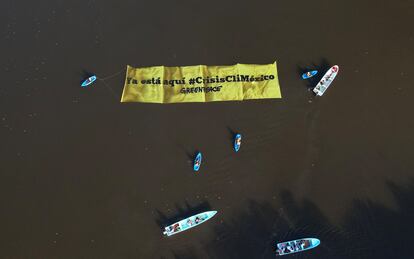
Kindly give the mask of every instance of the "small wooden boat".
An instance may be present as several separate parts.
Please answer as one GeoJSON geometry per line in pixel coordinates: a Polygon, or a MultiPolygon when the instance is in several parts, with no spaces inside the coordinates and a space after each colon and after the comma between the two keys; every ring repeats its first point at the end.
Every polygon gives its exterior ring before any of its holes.
{"type": "Polygon", "coordinates": [[[278,242],[277,247],[276,251],[279,256],[296,253],[304,251],[315,248],[316,247],[320,244],[320,240],[316,238],[302,238],[304,239],[300,239],[279,243],[278,242]]]}
{"type": "Polygon", "coordinates": [[[217,212],[218,211],[207,211],[189,217],[166,227],[165,228],[165,232],[164,230],[163,234],[169,236],[176,234],[194,227],[199,225],[205,222],[214,216],[217,212]]]}

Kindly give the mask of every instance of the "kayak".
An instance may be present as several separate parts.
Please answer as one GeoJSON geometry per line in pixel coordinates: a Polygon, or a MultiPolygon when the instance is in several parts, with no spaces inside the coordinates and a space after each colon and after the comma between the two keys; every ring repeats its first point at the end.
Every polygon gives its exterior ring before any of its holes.
{"type": "Polygon", "coordinates": [[[304,251],[315,248],[316,247],[320,244],[320,240],[316,238],[302,238],[304,239],[300,239],[279,243],[277,245],[277,250],[276,248],[277,255],[281,256],[284,255],[291,254],[304,251]]]}
{"type": "Polygon", "coordinates": [[[83,81],[81,85],[82,87],[86,87],[90,85],[94,82],[96,81],[97,77],[94,75],[90,77],[83,81]]]}
{"type": "Polygon", "coordinates": [[[234,148],[235,152],[238,152],[240,148],[241,144],[241,134],[236,134],[234,140],[234,148]]]}
{"type": "Polygon", "coordinates": [[[194,164],[193,167],[194,171],[197,171],[195,172],[199,171],[199,169],[201,165],[202,160],[202,156],[201,152],[198,152],[194,160],[194,164]]]}
{"type": "Polygon", "coordinates": [[[207,211],[189,217],[166,227],[165,228],[165,232],[164,230],[163,234],[169,236],[176,234],[194,227],[199,225],[205,222],[214,216],[217,212],[218,211],[207,211]]]}
{"type": "Polygon", "coordinates": [[[312,77],[318,73],[318,71],[316,70],[312,70],[314,71],[309,71],[305,73],[302,74],[302,79],[308,79],[312,77]]]}
{"type": "Polygon", "coordinates": [[[336,76],[339,70],[339,66],[335,65],[328,70],[313,90],[314,93],[319,96],[322,96],[327,89],[330,85],[336,76]]]}

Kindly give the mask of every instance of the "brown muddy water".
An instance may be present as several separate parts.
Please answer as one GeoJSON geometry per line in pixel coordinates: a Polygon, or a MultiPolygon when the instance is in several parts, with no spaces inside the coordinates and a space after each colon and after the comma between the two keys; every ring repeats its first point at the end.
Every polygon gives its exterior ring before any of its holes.
{"type": "Polygon", "coordinates": [[[0,257],[8,258],[275,258],[274,246],[277,242],[304,237],[318,237],[322,242],[318,248],[290,257],[299,258],[413,258],[412,243],[414,228],[413,95],[414,32],[412,28],[414,1],[231,1],[19,1],[5,0],[0,3],[1,46],[0,131],[1,140],[0,157],[1,226],[0,257]],[[126,65],[138,66],[227,65],[238,63],[270,63],[277,61],[283,99],[215,103],[162,105],[119,102],[126,65]],[[322,71],[335,63],[340,66],[340,71],[332,86],[323,97],[315,98],[307,88],[316,82],[305,82],[298,77],[303,69],[315,67],[322,71]],[[219,213],[205,224],[170,238],[162,237],[162,226],[209,208],[219,213]],[[102,78],[113,76],[86,89],[79,88],[79,82],[88,71],[102,78]],[[192,172],[191,158],[196,150],[202,151],[205,158],[199,175],[192,172]],[[235,155],[231,147],[232,132],[241,132],[244,137],[241,151],[235,155]]]}

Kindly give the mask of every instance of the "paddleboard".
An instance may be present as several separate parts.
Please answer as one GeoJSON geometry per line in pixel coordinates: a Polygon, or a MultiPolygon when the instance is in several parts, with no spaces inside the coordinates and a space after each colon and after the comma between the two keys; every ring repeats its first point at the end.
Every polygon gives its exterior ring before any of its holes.
{"type": "Polygon", "coordinates": [[[318,96],[322,96],[324,93],[328,88],[329,87],[339,71],[339,66],[335,65],[328,70],[313,90],[314,93],[318,96]]]}

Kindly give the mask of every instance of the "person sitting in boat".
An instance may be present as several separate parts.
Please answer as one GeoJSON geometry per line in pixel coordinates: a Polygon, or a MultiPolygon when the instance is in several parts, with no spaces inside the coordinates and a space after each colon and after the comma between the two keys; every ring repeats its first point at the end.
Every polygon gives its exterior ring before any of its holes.
{"type": "Polygon", "coordinates": [[[310,71],[305,74],[309,77],[313,76],[312,75],[310,71]]]}
{"type": "Polygon", "coordinates": [[[197,224],[201,221],[199,217],[196,217],[195,220],[196,225],[197,224]]]}
{"type": "Polygon", "coordinates": [[[302,239],[299,243],[300,248],[301,250],[305,249],[305,241],[303,240],[302,239]]]}
{"type": "Polygon", "coordinates": [[[241,139],[239,136],[236,140],[236,143],[239,147],[241,144],[241,139]]]}
{"type": "Polygon", "coordinates": [[[175,224],[173,227],[173,231],[175,232],[180,230],[179,224],[175,224]]]}
{"type": "Polygon", "coordinates": [[[278,244],[278,248],[279,248],[278,250],[280,254],[289,253],[289,249],[288,251],[286,244],[282,243],[280,244],[278,244]]]}

